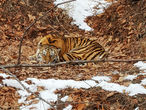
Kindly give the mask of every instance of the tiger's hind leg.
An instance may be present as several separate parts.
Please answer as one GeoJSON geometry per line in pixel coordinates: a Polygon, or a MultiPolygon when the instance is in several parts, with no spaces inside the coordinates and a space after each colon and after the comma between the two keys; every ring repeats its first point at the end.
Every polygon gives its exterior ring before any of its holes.
{"type": "Polygon", "coordinates": [[[104,60],[100,62],[94,62],[94,65],[97,67],[102,68],[106,68],[107,62],[105,62],[103,61],[108,59],[108,57],[109,53],[105,51],[102,53],[100,53],[102,54],[98,56],[100,57],[96,57],[95,60],[104,60]]]}
{"type": "MultiPolygon", "coordinates": [[[[74,53],[68,52],[70,53],[63,54],[62,59],[61,57],[61,61],[71,61],[69,62],[74,61],[82,60],[81,56],[73,54],[74,53]]],[[[84,65],[84,63],[71,63],[69,64],[76,65],[84,65]]]]}

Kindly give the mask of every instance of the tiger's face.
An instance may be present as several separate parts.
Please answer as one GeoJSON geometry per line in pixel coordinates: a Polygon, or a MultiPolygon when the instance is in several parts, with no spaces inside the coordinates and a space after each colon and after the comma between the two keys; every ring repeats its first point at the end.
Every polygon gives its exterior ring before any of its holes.
{"type": "Polygon", "coordinates": [[[36,54],[30,57],[32,58],[29,59],[34,60],[38,60],[36,61],[47,63],[45,64],[59,62],[60,60],[59,55],[60,51],[61,50],[53,46],[43,45],[44,46],[40,46],[37,50],[36,54]]]}
{"type": "Polygon", "coordinates": [[[51,46],[53,46],[62,50],[63,47],[64,49],[65,45],[64,40],[60,37],[56,36],[49,35],[45,36],[40,40],[40,42],[38,44],[38,48],[40,48],[46,45],[51,46]]]}
{"type": "Polygon", "coordinates": [[[41,56],[42,61],[44,61],[46,63],[50,63],[59,62],[60,60],[59,55],[60,51],[61,50],[53,46],[44,45],[39,49],[40,51],[38,55],[41,56]]]}

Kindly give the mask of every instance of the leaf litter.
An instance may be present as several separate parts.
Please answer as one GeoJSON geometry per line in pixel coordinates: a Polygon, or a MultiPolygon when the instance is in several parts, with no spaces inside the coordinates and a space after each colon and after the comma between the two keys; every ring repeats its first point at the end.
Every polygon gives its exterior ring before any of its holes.
{"type": "MultiPolygon", "coordinates": [[[[35,68],[16,68],[8,69],[15,75],[31,90],[45,98],[52,103],[55,103],[58,110],[66,108],[77,110],[83,110],[98,109],[102,110],[117,109],[123,110],[124,109],[134,109],[138,108],[142,110],[146,107],[145,101],[146,97],[145,93],[146,89],[145,81],[146,75],[145,66],[145,62],[137,62],[134,67],[133,63],[115,63],[109,62],[101,65],[93,64],[80,66],[78,65],[64,65],[55,67],[35,68]],[[61,101],[59,100],[67,95],[66,101],[61,101]],[[58,88],[51,88],[55,82],[58,88]],[[134,92],[131,90],[135,90],[139,90],[134,92]],[[110,87],[111,90],[106,89],[110,87]],[[135,75],[131,76],[128,75],[135,75]]],[[[86,38],[95,39],[107,49],[110,53],[109,59],[131,59],[146,58],[145,41],[146,41],[144,23],[145,25],[144,1],[121,0],[114,3],[106,9],[104,13],[98,15],[96,14],[87,18],[85,20],[92,29],[92,31],[87,31],[80,29],[74,24],[70,25],[73,20],[66,12],[59,8],[54,9],[45,17],[34,25],[28,32],[23,43],[21,63],[31,63],[28,58],[30,56],[36,52],[37,43],[41,37],[47,34],[52,33],[69,36],[83,36],[86,38]]],[[[29,0],[25,3],[17,0],[10,1],[2,0],[0,8],[0,57],[0,65],[9,64],[14,64],[17,62],[19,41],[25,29],[33,20],[42,15],[45,11],[50,9],[54,6],[53,1],[33,1],[29,0]]],[[[13,78],[5,74],[0,70],[1,74],[0,75],[0,105],[1,109],[18,109],[20,108],[24,110],[31,109],[47,109],[50,107],[21,88],[13,78]]],[[[94,6],[95,10],[99,7],[94,6]]]]}

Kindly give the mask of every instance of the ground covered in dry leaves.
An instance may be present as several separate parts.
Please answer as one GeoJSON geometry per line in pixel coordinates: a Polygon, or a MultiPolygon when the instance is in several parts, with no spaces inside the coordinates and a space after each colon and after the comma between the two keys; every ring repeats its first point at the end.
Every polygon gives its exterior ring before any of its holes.
{"type": "MultiPolygon", "coordinates": [[[[115,3],[105,10],[105,13],[98,15],[92,16],[87,18],[86,22],[95,30],[91,32],[88,32],[81,30],[76,26],[71,24],[72,19],[68,17],[66,13],[62,10],[58,8],[53,9],[42,19],[36,22],[36,23],[28,32],[23,42],[22,51],[21,63],[27,64],[31,64],[28,57],[34,54],[36,50],[37,44],[40,38],[45,35],[50,33],[69,36],[83,36],[92,39],[96,39],[110,54],[108,59],[142,59],[146,58],[146,32],[145,34],[146,15],[145,11],[146,5],[144,0],[120,0],[115,3]]],[[[0,65],[13,64],[17,63],[19,43],[20,39],[24,32],[26,27],[30,25],[34,20],[40,16],[45,12],[53,7],[53,0],[48,1],[50,2],[39,0],[29,0],[25,1],[21,0],[12,0],[14,1],[6,0],[2,0],[0,3],[0,65]]],[[[50,78],[61,79],[67,79],[82,80],[91,79],[92,77],[97,75],[101,76],[112,76],[112,82],[127,86],[131,83],[140,83],[142,79],[146,78],[146,76],[144,75],[139,76],[132,81],[124,81],[124,77],[128,75],[137,75],[140,71],[138,68],[134,67],[132,62],[130,63],[124,63],[108,62],[100,64],[90,64],[81,66],[77,65],[65,65],[53,67],[37,68],[14,68],[8,69],[21,80],[28,78],[33,78],[46,79],[50,78]],[[113,74],[117,72],[120,74],[113,74]]],[[[123,110],[132,110],[138,106],[140,110],[144,110],[146,107],[146,103],[143,102],[146,100],[146,94],[139,94],[134,97],[128,96],[126,93],[124,94],[113,92],[106,91],[98,87],[96,88],[84,89],[76,89],[68,88],[64,90],[57,90],[56,93],[60,93],[62,98],[67,95],[69,96],[68,103],[61,104],[56,107],[60,110],[69,104],[72,104],[74,110],[116,110],[114,109],[123,110]]],[[[17,92],[16,93],[16,88],[4,86],[5,87],[0,87],[0,105],[1,109],[18,109],[21,104],[18,103],[19,96],[17,92]]],[[[2,83],[2,77],[0,77],[0,83],[2,83]]],[[[1,74],[4,71],[0,70],[1,74]]]]}

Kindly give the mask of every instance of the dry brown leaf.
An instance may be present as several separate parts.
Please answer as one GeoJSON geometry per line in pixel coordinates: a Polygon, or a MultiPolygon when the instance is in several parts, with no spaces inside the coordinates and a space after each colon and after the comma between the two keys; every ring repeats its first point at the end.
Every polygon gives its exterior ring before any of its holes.
{"type": "Polygon", "coordinates": [[[28,14],[29,19],[30,21],[34,21],[36,17],[30,14],[28,14]]]}
{"type": "Polygon", "coordinates": [[[28,96],[26,100],[29,101],[36,98],[34,95],[29,95],[31,96],[28,96]]]}
{"type": "Polygon", "coordinates": [[[46,89],[42,86],[38,86],[37,89],[38,92],[45,90],[46,89]]]}
{"type": "Polygon", "coordinates": [[[110,2],[114,2],[116,0],[106,0],[104,1],[110,2]]]}
{"type": "Polygon", "coordinates": [[[38,109],[35,107],[31,107],[28,109],[33,110],[38,109]]]}
{"type": "Polygon", "coordinates": [[[101,105],[100,102],[97,102],[96,104],[96,108],[99,109],[100,109],[99,106],[101,105]]]}
{"type": "Polygon", "coordinates": [[[24,82],[28,83],[27,84],[31,85],[33,83],[31,82],[33,81],[29,80],[24,82]]]}
{"type": "Polygon", "coordinates": [[[76,110],[84,110],[85,106],[85,104],[77,104],[77,106],[76,110]]]}
{"type": "Polygon", "coordinates": [[[112,81],[114,82],[118,80],[119,80],[120,76],[119,74],[116,74],[112,75],[112,81]]]}
{"type": "Polygon", "coordinates": [[[1,84],[3,79],[4,79],[1,75],[0,77],[0,84],[1,84]]]}
{"type": "Polygon", "coordinates": [[[112,96],[116,93],[114,92],[112,92],[106,95],[107,98],[112,96]]]}
{"type": "Polygon", "coordinates": [[[131,81],[125,81],[127,82],[124,82],[121,84],[128,87],[131,83],[131,81]]]}
{"type": "Polygon", "coordinates": [[[40,100],[32,100],[30,104],[37,104],[39,101],[40,100]]]}
{"type": "Polygon", "coordinates": [[[67,101],[72,102],[73,100],[74,99],[70,96],[72,95],[70,95],[67,100],[67,101]]]}
{"type": "Polygon", "coordinates": [[[109,42],[113,40],[113,36],[108,36],[108,40],[109,42]]]}

